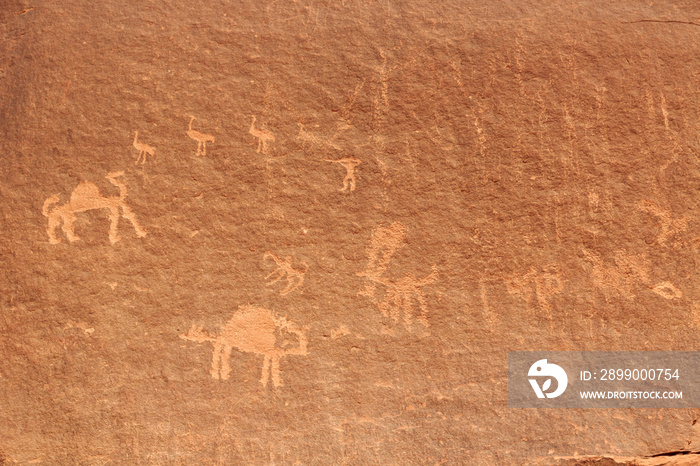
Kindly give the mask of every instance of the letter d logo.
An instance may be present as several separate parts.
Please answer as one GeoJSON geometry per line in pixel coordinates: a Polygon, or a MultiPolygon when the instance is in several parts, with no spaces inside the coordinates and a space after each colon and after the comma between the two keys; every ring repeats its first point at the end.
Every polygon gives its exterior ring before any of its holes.
{"type": "Polygon", "coordinates": [[[561,395],[565,390],[568,384],[568,377],[565,371],[559,365],[547,363],[547,359],[542,359],[534,363],[529,369],[528,376],[533,377],[548,377],[544,382],[541,389],[536,379],[528,379],[538,398],[555,398],[561,395]],[[552,377],[557,381],[557,386],[555,392],[547,392],[551,385],[552,377]]]}

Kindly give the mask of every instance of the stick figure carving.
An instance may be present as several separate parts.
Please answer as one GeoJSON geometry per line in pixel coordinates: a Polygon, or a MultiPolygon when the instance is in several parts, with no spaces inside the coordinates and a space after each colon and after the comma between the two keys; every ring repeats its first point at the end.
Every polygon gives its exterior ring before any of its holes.
{"type": "Polygon", "coordinates": [[[295,269],[293,266],[293,258],[289,254],[282,259],[268,251],[264,254],[263,259],[272,259],[278,267],[265,277],[270,280],[272,277],[277,276],[267,285],[271,285],[286,277],[287,283],[286,287],[280,291],[280,295],[285,295],[298,288],[303,284],[304,276],[308,269],[308,265],[304,262],[300,262],[304,270],[295,269]]]}
{"type": "Polygon", "coordinates": [[[654,202],[647,200],[642,200],[637,205],[638,210],[646,212],[659,218],[661,230],[656,240],[658,244],[662,245],[670,238],[676,234],[687,230],[689,220],[686,216],[679,218],[673,219],[670,214],[654,202]]]}
{"type": "Polygon", "coordinates": [[[196,117],[191,116],[188,129],[187,134],[190,138],[198,142],[198,146],[197,150],[196,155],[201,156],[206,156],[206,142],[215,142],[214,136],[200,132],[191,128],[192,124],[196,117]]]}
{"type": "Polygon", "coordinates": [[[275,142],[275,136],[271,133],[265,130],[255,128],[256,116],[252,116],[252,120],[251,125],[249,130],[249,134],[250,134],[258,139],[258,145],[256,151],[258,153],[262,152],[265,156],[267,153],[268,143],[275,142]]]}
{"type": "Polygon", "coordinates": [[[91,182],[83,181],[71,193],[70,200],[61,205],[49,208],[60,200],[60,195],[56,194],[48,198],[44,203],[42,212],[48,219],[47,233],[51,244],[57,244],[61,241],[55,236],[55,231],[62,223],[62,230],[71,243],[80,239],[74,232],[74,223],[76,219],[76,213],[94,210],[108,209],[110,222],[109,238],[112,245],[120,239],[118,235],[118,223],[120,216],[130,221],[138,237],[144,237],[147,233],[139,224],[133,212],[126,203],[127,191],[127,186],[116,178],[124,175],[124,171],[109,173],[106,177],[111,183],[119,188],[119,197],[106,197],[101,195],[97,186],[91,182]]]}
{"type": "Polygon", "coordinates": [[[382,300],[378,305],[379,309],[385,317],[390,317],[397,323],[400,319],[402,313],[405,322],[409,326],[412,322],[412,318],[413,300],[417,301],[420,311],[416,319],[421,324],[426,327],[430,326],[427,319],[427,302],[424,293],[421,288],[436,281],[438,277],[437,269],[434,265],[430,274],[420,280],[410,273],[397,281],[393,281],[386,279],[378,280],[388,288],[382,300]]]}
{"type": "Polygon", "coordinates": [[[371,282],[365,285],[365,289],[359,292],[360,295],[374,297],[376,287],[376,283],[380,283],[380,277],[386,272],[389,262],[394,254],[400,249],[405,246],[405,238],[408,228],[399,222],[395,222],[387,227],[377,227],[371,236],[370,245],[368,252],[368,262],[364,271],[357,272],[356,276],[365,277],[371,282]]]}
{"type": "Polygon", "coordinates": [[[147,154],[153,157],[155,156],[155,148],[151,146],[137,141],[138,137],[138,131],[135,131],[133,146],[135,148],[139,151],[138,156],[136,160],[136,164],[138,164],[140,159],[141,159],[142,166],[145,163],[147,154]]]}
{"type": "Polygon", "coordinates": [[[260,381],[265,388],[271,378],[274,388],[282,386],[279,363],[281,358],[288,355],[307,355],[307,338],[305,332],[284,317],[277,317],[268,309],[246,305],[239,307],[227,324],[222,329],[218,337],[210,335],[202,330],[202,326],[193,325],[187,333],[178,336],[183,339],[200,343],[211,342],[214,346],[211,373],[213,379],[228,380],[231,372],[229,361],[232,349],[264,356],[261,377],[260,381]],[[287,334],[294,336],[293,341],[287,338],[287,334]],[[278,342],[278,335],[282,336],[282,341],[278,342]]]}
{"type": "Polygon", "coordinates": [[[337,163],[343,166],[346,170],[346,175],[343,181],[343,187],[338,191],[343,192],[348,191],[348,187],[350,192],[354,191],[356,187],[355,168],[363,162],[357,158],[351,157],[350,157],[337,160],[325,159],[328,163],[329,162],[337,163]]]}

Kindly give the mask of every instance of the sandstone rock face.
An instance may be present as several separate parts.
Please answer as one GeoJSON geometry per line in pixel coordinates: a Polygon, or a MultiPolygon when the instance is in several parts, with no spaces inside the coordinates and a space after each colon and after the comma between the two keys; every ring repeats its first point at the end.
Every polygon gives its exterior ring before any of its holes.
{"type": "Polygon", "coordinates": [[[700,176],[700,10],[696,2],[374,1],[274,1],[252,2],[5,0],[0,11],[1,220],[0,225],[0,464],[623,464],[664,452],[700,450],[696,409],[512,409],[507,406],[507,356],[513,350],[695,350],[698,346],[698,219],[700,176]]]}

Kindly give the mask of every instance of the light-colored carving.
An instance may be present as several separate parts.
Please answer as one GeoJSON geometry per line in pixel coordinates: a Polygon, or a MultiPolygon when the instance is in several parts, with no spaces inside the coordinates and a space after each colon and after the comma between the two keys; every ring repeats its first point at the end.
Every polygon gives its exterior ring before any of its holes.
{"type": "Polygon", "coordinates": [[[240,307],[221,331],[219,336],[213,336],[203,331],[202,326],[193,325],[187,333],[180,335],[180,338],[200,343],[211,342],[214,346],[211,374],[214,379],[226,380],[230,378],[231,369],[229,362],[232,349],[264,356],[261,378],[262,385],[266,387],[270,378],[275,388],[282,386],[279,363],[281,358],[288,355],[307,355],[307,338],[305,332],[284,317],[277,317],[271,311],[264,308],[247,305],[240,307]],[[278,343],[277,334],[288,334],[296,337],[296,342],[284,338],[282,342],[278,343]]]}
{"type": "Polygon", "coordinates": [[[531,304],[533,292],[539,307],[549,314],[552,310],[551,299],[556,295],[562,292],[564,288],[564,282],[559,271],[557,266],[553,264],[549,264],[543,270],[539,271],[533,266],[523,277],[516,276],[506,282],[508,293],[517,295],[523,300],[529,304],[531,304]]]}
{"type": "Polygon", "coordinates": [[[417,302],[420,312],[416,319],[421,324],[427,328],[429,325],[427,315],[428,310],[425,295],[421,288],[435,282],[439,276],[437,270],[434,265],[431,273],[425,277],[419,280],[414,275],[409,273],[397,281],[392,281],[388,279],[380,278],[379,282],[386,286],[386,292],[383,298],[378,305],[379,309],[385,317],[390,317],[397,323],[400,319],[402,314],[406,325],[412,324],[412,320],[413,300],[417,302]]]}
{"type": "Polygon", "coordinates": [[[386,272],[389,262],[394,254],[401,248],[405,246],[405,237],[408,230],[407,227],[399,222],[395,222],[387,227],[377,227],[372,234],[368,251],[368,262],[364,271],[357,272],[356,276],[365,277],[370,281],[359,294],[371,297],[375,296],[376,283],[380,283],[381,276],[386,272]]]}
{"type": "Polygon", "coordinates": [[[255,128],[256,116],[252,116],[252,120],[251,125],[249,130],[249,134],[250,134],[258,139],[258,145],[256,151],[258,153],[262,152],[265,155],[267,155],[268,144],[275,141],[275,136],[271,133],[265,130],[255,128]]]}
{"type": "Polygon", "coordinates": [[[134,213],[126,203],[127,191],[127,186],[116,178],[123,175],[123,171],[109,173],[106,177],[112,184],[119,188],[119,197],[107,197],[101,195],[97,186],[89,181],[82,182],[73,190],[69,202],[50,208],[60,200],[60,195],[56,194],[48,198],[44,203],[42,212],[48,219],[47,233],[51,244],[57,244],[61,242],[56,236],[56,230],[60,225],[69,242],[73,242],[81,239],[75,234],[74,223],[76,219],[76,213],[94,210],[108,209],[110,222],[109,238],[112,245],[120,239],[118,235],[118,223],[120,216],[130,221],[138,237],[144,237],[147,233],[139,224],[134,213]]]}
{"type": "Polygon", "coordinates": [[[630,254],[621,250],[615,251],[614,256],[615,266],[606,266],[600,256],[584,249],[583,253],[586,260],[592,264],[591,277],[595,286],[602,290],[607,300],[611,291],[620,294],[629,300],[635,299],[634,287],[643,286],[658,295],[666,299],[677,299],[682,297],[682,292],[674,285],[667,281],[654,284],[649,274],[650,264],[644,257],[630,254]]]}
{"type": "Polygon", "coordinates": [[[689,220],[686,216],[675,219],[671,217],[670,213],[661,208],[660,206],[653,202],[648,200],[642,200],[637,204],[637,208],[641,211],[646,212],[657,217],[659,219],[661,231],[657,237],[656,242],[661,245],[674,235],[686,231],[689,220]]]}
{"type": "Polygon", "coordinates": [[[301,270],[294,268],[292,256],[288,255],[283,259],[282,259],[268,251],[264,254],[263,259],[272,259],[278,267],[266,276],[266,280],[273,279],[268,285],[271,285],[286,277],[287,283],[286,287],[280,291],[280,295],[285,295],[293,291],[302,286],[305,274],[308,270],[308,266],[305,262],[301,262],[303,269],[301,270]]]}
{"type": "Polygon", "coordinates": [[[134,136],[133,147],[139,151],[138,156],[136,160],[137,165],[141,159],[142,166],[146,161],[147,154],[154,158],[155,154],[155,148],[149,145],[142,143],[138,142],[138,131],[134,131],[134,136]]]}
{"type": "Polygon", "coordinates": [[[307,131],[303,123],[299,122],[299,132],[297,136],[298,140],[309,143],[314,147],[318,149],[329,148],[337,150],[341,150],[341,147],[335,142],[340,135],[352,127],[345,121],[339,121],[336,125],[336,130],[330,138],[326,137],[321,137],[314,133],[307,131]]]}
{"type": "Polygon", "coordinates": [[[206,142],[215,142],[214,136],[197,131],[192,129],[192,122],[196,119],[192,115],[189,124],[187,134],[190,138],[198,142],[198,145],[196,155],[199,156],[206,156],[206,142]]]}
{"type": "Polygon", "coordinates": [[[338,191],[343,192],[348,191],[352,192],[356,189],[355,169],[362,161],[354,157],[347,157],[349,158],[337,159],[339,160],[324,159],[328,162],[338,163],[343,166],[346,170],[346,175],[343,181],[343,187],[338,191]]]}

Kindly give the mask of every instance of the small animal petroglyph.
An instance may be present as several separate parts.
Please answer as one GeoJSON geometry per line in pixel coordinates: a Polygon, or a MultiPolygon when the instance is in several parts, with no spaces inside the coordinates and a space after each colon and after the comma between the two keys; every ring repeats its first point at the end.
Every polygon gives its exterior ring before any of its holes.
{"type": "Polygon", "coordinates": [[[133,143],[133,147],[139,151],[138,156],[136,160],[137,165],[141,159],[142,166],[146,161],[147,154],[154,158],[155,154],[155,148],[151,146],[137,141],[138,137],[138,131],[135,131],[134,139],[133,143]]]}
{"type": "Polygon", "coordinates": [[[126,203],[127,191],[127,186],[116,178],[123,175],[123,171],[109,173],[106,177],[111,183],[119,188],[119,197],[106,197],[101,195],[97,185],[86,181],[80,183],[71,194],[70,200],[61,205],[50,208],[50,206],[57,203],[60,199],[60,195],[56,194],[48,198],[44,203],[42,212],[48,219],[47,233],[51,244],[57,244],[61,241],[56,237],[55,230],[62,225],[62,230],[71,243],[80,239],[74,232],[75,213],[104,209],[109,210],[110,227],[109,234],[110,243],[114,244],[120,239],[118,235],[118,223],[120,215],[129,220],[134,228],[137,236],[144,237],[147,233],[139,224],[134,213],[126,203]]]}
{"type": "Polygon", "coordinates": [[[279,292],[282,296],[302,286],[305,274],[308,270],[308,265],[304,262],[300,262],[303,270],[295,269],[293,265],[293,258],[289,254],[282,259],[268,251],[264,254],[263,259],[272,259],[278,267],[265,277],[268,280],[276,276],[268,285],[272,285],[286,276],[287,284],[285,288],[279,292]]]}
{"type": "Polygon", "coordinates": [[[300,122],[299,123],[300,128],[297,137],[297,139],[311,144],[312,146],[320,149],[325,148],[331,148],[337,150],[341,150],[341,147],[335,142],[340,135],[345,131],[352,127],[345,121],[337,122],[335,133],[329,138],[323,138],[306,130],[304,125],[300,122]]]}
{"type": "Polygon", "coordinates": [[[394,254],[401,248],[405,246],[405,238],[408,228],[399,222],[395,222],[387,227],[377,227],[371,236],[370,245],[368,252],[368,262],[364,271],[357,272],[356,276],[365,277],[371,282],[358,294],[373,297],[374,297],[376,287],[375,284],[380,282],[381,276],[386,272],[389,262],[394,254]]]}
{"type": "Polygon", "coordinates": [[[258,153],[262,152],[265,155],[267,155],[268,144],[275,141],[275,136],[271,133],[262,129],[255,129],[256,116],[252,116],[252,120],[251,125],[249,130],[249,134],[250,134],[258,139],[258,145],[256,151],[258,153]]]}
{"type": "Polygon", "coordinates": [[[196,155],[199,156],[206,156],[206,142],[215,142],[214,136],[207,134],[202,133],[196,130],[191,129],[192,123],[195,119],[195,117],[191,116],[188,129],[187,134],[190,138],[198,142],[198,145],[196,155]]]}
{"type": "Polygon", "coordinates": [[[424,293],[421,288],[436,281],[438,277],[437,269],[434,265],[430,274],[420,280],[410,273],[397,281],[381,278],[380,282],[388,288],[382,300],[378,305],[379,309],[385,317],[390,317],[396,322],[400,321],[401,314],[403,314],[404,322],[408,325],[412,324],[412,317],[413,301],[415,300],[419,306],[420,312],[416,319],[421,324],[426,327],[430,326],[427,319],[427,302],[424,293]]]}
{"type": "Polygon", "coordinates": [[[347,157],[349,158],[337,159],[339,160],[324,159],[328,162],[338,163],[343,166],[346,170],[346,175],[343,181],[343,188],[340,189],[340,192],[344,192],[349,190],[351,192],[355,190],[356,186],[355,169],[362,161],[354,157],[347,157]]]}
{"type": "Polygon", "coordinates": [[[522,277],[514,277],[510,280],[506,282],[507,289],[510,294],[515,294],[530,305],[533,291],[539,306],[549,314],[552,309],[551,299],[557,294],[562,293],[564,286],[563,280],[557,266],[553,264],[549,264],[542,271],[538,271],[535,267],[531,267],[529,271],[522,277]]]}
{"type": "Polygon", "coordinates": [[[404,323],[408,326],[412,324],[414,301],[418,304],[420,311],[416,319],[423,326],[428,327],[427,314],[428,310],[425,295],[421,288],[435,282],[438,277],[436,266],[432,266],[432,272],[420,280],[410,273],[397,280],[393,280],[385,277],[389,262],[395,253],[406,244],[405,239],[407,227],[397,221],[386,227],[377,227],[372,235],[368,252],[368,263],[364,271],[356,272],[356,276],[365,277],[369,282],[358,294],[370,297],[377,305],[383,316],[389,317],[395,322],[399,322],[402,314],[404,323]],[[385,292],[383,297],[379,302],[376,297],[377,285],[385,286],[385,292]]]}
{"type": "Polygon", "coordinates": [[[650,263],[643,257],[633,255],[621,250],[615,251],[614,256],[614,266],[606,266],[600,256],[584,249],[582,254],[592,265],[591,277],[595,286],[602,290],[607,301],[610,292],[617,292],[630,301],[635,298],[634,289],[636,285],[643,285],[656,294],[667,299],[677,299],[682,297],[682,292],[670,282],[666,281],[653,285],[649,273],[650,263]]]}
{"type": "Polygon", "coordinates": [[[637,205],[638,210],[646,212],[659,218],[661,231],[657,237],[656,242],[661,245],[674,235],[686,231],[689,220],[686,216],[679,218],[673,219],[670,213],[661,208],[660,206],[653,202],[648,200],[642,200],[637,205]]]}
{"type": "Polygon", "coordinates": [[[218,337],[210,335],[203,331],[201,326],[193,325],[187,334],[182,334],[179,338],[200,343],[211,342],[214,346],[211,374],[214,379],[226,380],[230,378],[231,369],[229,361],[233,347],[242,352],[264,355],[261,378],[262,385],[266,387],[270,378],[275,388],[282,386],[279,364],[282,357],[289,355],[307,355],[307,338],[305,332],[284,317],[277,317],[271,311],[264,308],[247,305],[240,306],[223,329],[218,337]],[[289,340],[286,335],[292,335],[296,341],[289,340]],[[278,334],[282,337],[282,341],[278,342],[278,334]]]}

